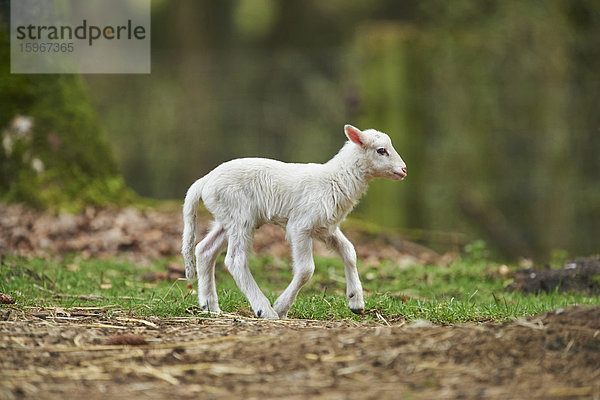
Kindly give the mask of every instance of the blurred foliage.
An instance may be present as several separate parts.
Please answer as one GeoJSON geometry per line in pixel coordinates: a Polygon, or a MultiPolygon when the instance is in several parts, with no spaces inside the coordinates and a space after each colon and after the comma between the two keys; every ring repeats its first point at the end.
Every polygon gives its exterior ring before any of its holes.
{"type": "Polygon", "coordinates": [[[324,162],[343,144],[342,127],[347,121],[362,128],[373,127],[387,132],[408,165],[409,177],[404,183],[375,181],[356,212],[364,218],[391,228],[457,231],[484,238],[491,249],[514,258],[520,255],[549,257],[551,249],[563,248],[572,253],[600,252],[595,233],[600,225],[600,145],[598,105],[600,101],[600,5],[590,0],[567,0],[512,2],[463,0],[453,1],[396,2],[391,0],[361,1],[240,0],[231,2],[183,0],[175,3],[153,2],[153,75],[117,78],[91,77],[87,79],[94,91],[93,100],[112,138],[127,182],[144,195],[182,198],[188,184],[225,160],[246,156],[263,156],[298,162],[324,162]]]}
{"type": "Polygon", "coordinates": [[[464,255],[465,255],[464,259],[468,261],[479,262],[484,262],[488,259],[490,255],[487,245],[483,240],[476,240],[464,246],[464,255]]]}
{"type": "Polygon", "coordinates": [[[118,171],[109,143],[103,134],[96,114],[90,103],[87,89],[79,75],[35,75],[11,74],[7,30],[0,30],[0,136],[2,143],[0,150],[0,197],[3,201],[22,202],[41,208],[78,210],[89,204],[100,205],[118,202],[135,196],[126,186],[118,171]]]}
{"type": "MultiPolygon", "coordinates": [[[[600,222],[600,112],[600,3],[593,0],[562,0],[515,2],[475,0],[401,2],[393,0],[234,0],[179,0],[175,2],[152,0],[152,75],[85,75],[92,103],[108,135],[126,182],[140,194],[160,198],[183,198],[186,189],[194,180],[227,159],[248,156],[270,157],[292,162],[324,162],[345,142],[341,127],[348,122],[363,128],[373,127],[389,133],[408,166],[409,178],[403,182],[374,181],[356,213],[372,222],[409,233],[423,230],[465,232],[472,238],[483,237],[490,250],[513,258],[522,255],[550,258],[552,249],[561,248],[574,255],[599,252],[597,233],[600,222]]],[[[24,96],[29,89],[24,85],[5,98],[24,96]]],[[[66,77],[46,77],[57,86],[66,77]]]]}

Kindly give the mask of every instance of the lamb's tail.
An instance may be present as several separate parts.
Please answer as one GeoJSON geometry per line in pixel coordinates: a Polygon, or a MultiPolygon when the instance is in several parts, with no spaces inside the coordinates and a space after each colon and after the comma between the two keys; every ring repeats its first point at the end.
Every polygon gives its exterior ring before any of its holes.
{"type": "Polygon", "coordinates": [[[201,198],[203,188],[206,180],[202,177],[192,184],[188,190],[185,199],[183,207],[183,221],[184,225],[182,239],[182,254],[184,259],[186,276],[187,280],[191,282],[195,279],[196,271],[194,261],[194,247],[196,240],[196,220],[198,205],[201,198]]]}

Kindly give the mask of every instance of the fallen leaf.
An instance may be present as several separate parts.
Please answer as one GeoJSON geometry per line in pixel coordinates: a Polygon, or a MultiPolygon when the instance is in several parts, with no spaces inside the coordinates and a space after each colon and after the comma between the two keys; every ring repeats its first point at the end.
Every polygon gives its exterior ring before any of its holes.
{"type": "Polygon", "coordinates": [[[182,275],[182,277],[185,273],[185,269],[182,265],[174,263],[169,263],[167,266],[167,270],[170,272],[182,275]]]}
{"type": "Polygon", "coordinates": [[[169,280],[169,274],[168,274],[164,272],[150,272],[150,273],[143,274],[141,278],[146,281],[164,281],[169,280]]]}
{"type": "Polygon", "coordinates": [[[501,277],[512,275],[512,271],[510,269],[507,265],[501,265],[500,267],[499,265],[498,272],[501,277]]]}
{"type": "Polygon", "coordinates": [[[128,345],[132,346],[143,345],[147,345],[148,343],[145,338],[139,335],[131,334],[120,334],[111,337],[104,342],[105,345],[128,345]]]}
{"type": "Polygon", "coordinates": [[[67,270],[72,272],[76,272],[80,270],[80,266],[77,264],[71,264],[67,266],[67,270]]]}

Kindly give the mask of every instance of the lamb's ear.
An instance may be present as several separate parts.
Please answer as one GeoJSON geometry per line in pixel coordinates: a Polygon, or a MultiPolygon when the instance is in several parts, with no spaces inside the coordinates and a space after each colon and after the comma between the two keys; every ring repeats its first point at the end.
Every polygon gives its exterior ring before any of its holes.
{"type": "Polygon", "coordinates": [[[345,133],[349,140],[358,145],[362,147],[365,147],[365,140],[363,132],[361,131],[357,128],[351,125],[347,124],[344,128],[345,133]]]}

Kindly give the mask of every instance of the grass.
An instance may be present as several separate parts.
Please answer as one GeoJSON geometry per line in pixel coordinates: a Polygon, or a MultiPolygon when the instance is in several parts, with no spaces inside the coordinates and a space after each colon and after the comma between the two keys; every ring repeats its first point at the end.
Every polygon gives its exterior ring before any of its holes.
{"type": "MultiPolygon", "coordinates": [[[[376,267],[358,266],[365,290],[366,314],[362,316],[352,314],[347,307],[344,291],[343,265],[339,259],[317,258],[315,275],[302,291],[289,314],[290,318],[326,320],[348,319],[358,321],[376,320],[382,323],[392,323],[404,320],[424,319],[437,323],[447,324],[469,322],[500,321],[539,313],[547,310],[579,304],[585,305],[600,304],[600,297],[555,292],[537,295],[526,295],[504,291],[505,286],[511,281],[498,273],[498,264],[479,259],[462,259],[447,267],[433,266],[413,266],[401,269],[390,262],[384,262],[376,267]]],[[[3,260],[0,267],[0,293],[7,293],[16,298],[18,307],[52,306],[65,308],[91,306],[129,310],[134,315],[168,317],[190,315],[204,315],[197,306],[196,296],[184,280],[168,280],[146,281],[143,275],[164,271],[167,260],[160,261],[151,266],[143,267],[120,261],[84,260],[72,256],[63,262],[9,257],[3,260]]],[[[251,259],[251,270],[265,293],[273,302],[290,281],[291,275],[288,261],[275,259],[267,256],[256,256],[251,259]]],[[[217,265],[217,284],[221,307],[224,312],[252,315],[248,303],[222,265],[222,258],[217,265]]]]}

